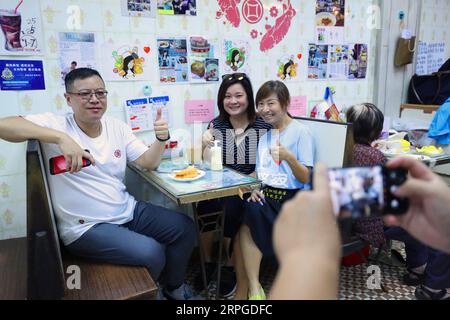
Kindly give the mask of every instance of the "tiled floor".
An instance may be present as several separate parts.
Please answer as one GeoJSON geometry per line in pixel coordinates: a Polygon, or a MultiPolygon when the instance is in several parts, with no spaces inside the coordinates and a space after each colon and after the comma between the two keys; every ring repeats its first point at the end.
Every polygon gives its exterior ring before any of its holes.
{"type": "MultiPolygon", "coordinates": [[[[342,266],[340,274],[340,291],[339,300],[415,300],[414,293],[415,287],[406,286],[401,283],[401,277],[406,271],[405,267],[399,266],[391,266],[381,263],[378,264],[381,277],[381,289],[372,288],[376,282],[371,281],[371,273],[369,268],[373,264],[370,262],[354,266],[348,267],[342,266]]],[[[269,292],[276,273],[276,264],[270,261],[263,260],[261,271],[261,281],[266,293],[269,292]]],[[[190,283],[199,271],[199,266],[198,261],[191,263],[188,272],[188,280],[190,283]]],[[[215,286],[213,283],[208,290],[208,295],[210,299],[214,299],[215,290],[215,286]]],[[[398,248],[404,257],[403,247],[398,248]]]]}

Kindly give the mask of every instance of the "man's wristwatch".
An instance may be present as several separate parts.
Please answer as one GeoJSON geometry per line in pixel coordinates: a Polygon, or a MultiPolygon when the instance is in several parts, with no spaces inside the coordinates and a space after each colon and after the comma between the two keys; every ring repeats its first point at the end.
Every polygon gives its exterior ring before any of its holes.
{"type": "Polygon", "coordinates": [[[160,139],[156,134],[155,136],[157,140],[161,142],[165,142],[169,140],[170,138],[170,133],[168,133],[168,137],[165,139],[160,139]]]}

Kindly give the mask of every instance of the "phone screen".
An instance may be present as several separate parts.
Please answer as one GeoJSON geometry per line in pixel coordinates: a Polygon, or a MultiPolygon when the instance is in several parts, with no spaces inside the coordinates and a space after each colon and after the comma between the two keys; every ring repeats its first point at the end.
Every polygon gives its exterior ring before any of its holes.
{"type": "Polygon", "coordinates": [[[374,215],[381,215],[385,206],[384,187],[384,178],[383,169],[380,165],[373,167],[361,167],[337,169],[329,169],[329,177],[333,209],[336,216],[343,218],[351,218],[356,219],[363,218],[367,218],[374,215]]]}

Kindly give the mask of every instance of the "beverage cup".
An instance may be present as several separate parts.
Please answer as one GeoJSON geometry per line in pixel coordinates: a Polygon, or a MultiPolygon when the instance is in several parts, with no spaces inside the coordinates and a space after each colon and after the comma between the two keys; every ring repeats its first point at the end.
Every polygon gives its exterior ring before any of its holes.
{"type": "Polygon", "coordinates": [[[23,49],[21,43],[20,39],[21,27],[21,15],[19,12],[15,13],[11,10],[0,10],[0,26],[4,35],[5,39],[5,49],[8,51],[19,51],[23,49]]]}

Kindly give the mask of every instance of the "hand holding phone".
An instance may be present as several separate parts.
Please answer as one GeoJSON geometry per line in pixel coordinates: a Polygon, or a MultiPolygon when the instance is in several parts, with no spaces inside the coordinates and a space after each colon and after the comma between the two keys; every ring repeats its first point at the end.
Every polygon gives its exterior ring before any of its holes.
{"type": "MultiPolygon", "coordinates": [[[[70,168],[67,168],[66,163],[65,156],[61,155],[49,159],[49,163],[50,175],[54,175],[71,171],[70,170],[70,168]]],[[[83,158],[82,159],[83,163],[82,166],[85,167],[90,166],[92,163],[89,159],[83,158]]],[[[86,150],[84,150],[88,152],[90,151],[86,150]]]]}
{"type": "Polygon", "coordinates": [[[328,174],[332,200],[333,204],[333,210],[336,216],[343,218],[352,218],[357,219],[388,214],[400,215],[406,213],[409,207],[409,199],[397,197],[393,194],[397,188],[405,182],[407,178],[407,171],[401,168],[391,169],[381,166],[375,166],[373,167],[359,167],[335,169],[329,169],[328,174]]]}

